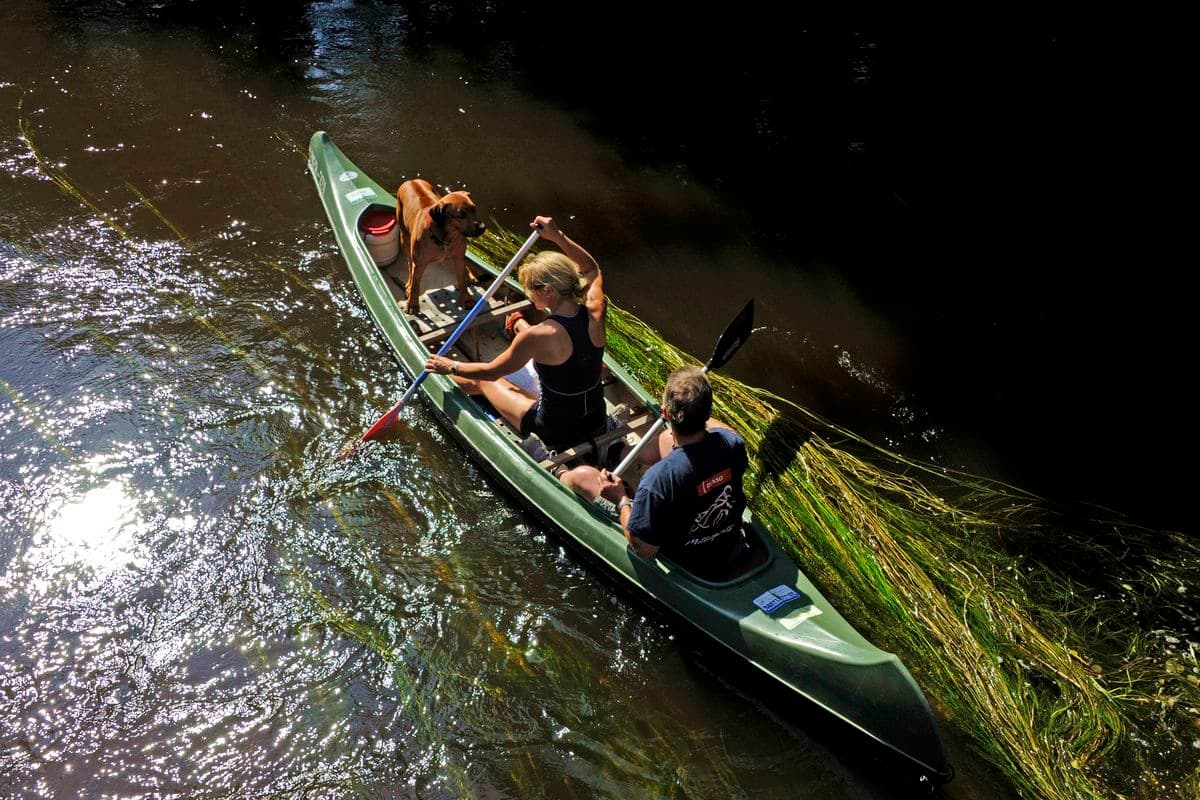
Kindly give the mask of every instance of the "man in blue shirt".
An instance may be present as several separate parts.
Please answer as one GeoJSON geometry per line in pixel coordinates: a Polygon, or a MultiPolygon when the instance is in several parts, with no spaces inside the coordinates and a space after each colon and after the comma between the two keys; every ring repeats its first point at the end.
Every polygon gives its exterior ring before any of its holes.
{"type": "MultiPolygon", "coordinates": [[[[722,572],[746,555],[749,548],[740,526],[745,505],[742,481],[748,463],[743,439],[730,427],[711,418],[712,400],[711,388],[704,372],[696,367],[683,367],[670,374],[664,392],[662,410],[669,427],[657,444],[661,458],[646,470],[632,499],[626,496],[618,501],[618,515],[631,547],[638,556],[649,559],[661,553],[682,567],[702,577],[722,572]]],[[[595,487],[611,499],[613,495],[629,491],[621,480],[606,472],[599,472],[595,487]]],[[[582,490],[570,472],[563,480],[585,496],[595,493],[582,490]]]]}

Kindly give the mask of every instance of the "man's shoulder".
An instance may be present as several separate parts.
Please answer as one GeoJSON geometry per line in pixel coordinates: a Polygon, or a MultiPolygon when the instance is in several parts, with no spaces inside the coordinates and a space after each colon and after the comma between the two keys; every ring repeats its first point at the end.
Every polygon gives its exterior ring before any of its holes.
{"type": "Polygon", "coordinates": [[[643,476],[643,480],[650,479],[657,479],[671,473],[676,470],[679,464],[678,450],[672,450],[660,459],[648,467],[643,476]]]}
{"type": "Polygon", "coordinates": [[[682,470],[686,470],[686,460],[679,449],[675,449],[653,464],[648,468],[642,477],[640,484],[650,487],[655,487],[673,482],[682,470]]]}
{"type": "Polygon", "coordinates": [[[744,446],[745,442],[743,438],[738,432],[731,428],[727,427],[717,427],[715,426],[709,429],[709,434],[715,434],[728,444],[734,446],[744,446]]]}

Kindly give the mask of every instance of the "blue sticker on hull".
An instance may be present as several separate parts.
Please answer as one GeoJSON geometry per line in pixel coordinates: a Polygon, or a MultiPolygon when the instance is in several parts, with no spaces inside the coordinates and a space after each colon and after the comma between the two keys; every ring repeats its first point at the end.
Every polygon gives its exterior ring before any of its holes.
{"type": "Polygon", "coordinates": [[[792,600],[798,599],[802,596],[794,589],[786,585],[780,585],[762,594],[754,599],[753,603],[766,613],[771,613],[792,600]]]}

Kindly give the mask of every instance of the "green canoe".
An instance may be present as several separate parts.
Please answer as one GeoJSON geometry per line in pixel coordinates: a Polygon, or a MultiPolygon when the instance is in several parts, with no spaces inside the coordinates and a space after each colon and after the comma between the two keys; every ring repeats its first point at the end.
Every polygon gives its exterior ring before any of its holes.
{"type": "MultiPolygon", "coordinates": [[[[657,607],[665,609],[782,686],[808,699],[915,765],[926,779],[943,783],[951,774],[936,721],[923,693],[898,658],[871,645],[830,604],[748,511],[746,529],[766,553],[765,562],[729,582],[704,581],[661,558],[643,560],[630,551],[617,523],[601,508],[581,500],[547,471],[552,462],[542,453],[532,457],[515,431],[459,389],[448,376],[430,375],[419,388],[426,406],[497,482],[526,508],[572,543],[580,554],[657,607]]],[[[404,258],[381,269],[359,230],[364,214],[394,213],[395,197],[356,167],[323,131],[311,138],[308,166],[346,263],[370,312],[404,369],[413,377],[422,371],[427,355],[440,346],[466,312],[458,307],[451,275],[429,269],[423,279],[420,314],[407,316],[397,301],[403,297],[404,258]]],[[[606,354],[606,401],[623,425],[606,436],[631,442],[652,423],[658,403],[606,354]]],[[[509,281],[459,340],[458,358],[488,360],[507,344],[500,331],[505,313],[526,303],[515,281],[509,281]]],[[[481,273],[499,271],[473,259],[481,273]]]]}

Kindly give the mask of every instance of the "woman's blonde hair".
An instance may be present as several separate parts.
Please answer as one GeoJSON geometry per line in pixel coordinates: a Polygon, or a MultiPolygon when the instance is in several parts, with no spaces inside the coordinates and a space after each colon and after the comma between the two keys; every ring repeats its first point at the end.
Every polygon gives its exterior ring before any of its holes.
{"type": "Polygon", "coordinates": [[[544,284],[553,287],[561,296],[573,296],[577,299],[583,299],[586,284],[574,262],[561,253],[548,251],[538,253],[524,262],[520,267],[518,273],[518,281],[527,288],[536,283],[544,284]]]}

